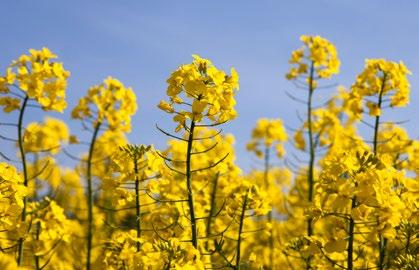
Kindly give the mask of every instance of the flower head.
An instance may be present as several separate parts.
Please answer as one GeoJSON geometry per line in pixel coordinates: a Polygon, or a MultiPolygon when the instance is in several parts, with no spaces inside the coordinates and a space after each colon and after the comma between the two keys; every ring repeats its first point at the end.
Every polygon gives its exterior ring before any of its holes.
{"type": "Polygon", "coordinates": [[[283,146],[283,142],[287,141],[287,135],[284,127],[280,119],[269,119],[263,118],[259,119],[256,125],[252,132],[252,137],[251,141],[247,145],[247,149],[255,153],[259,157],[263,157],[263,152],[260,148],[263,146],[268,148],[273,146],[276,148],[277,156],[282,157],[285,153],[283,146]]]}
{"type": "MultiPolygon", "coordinates": [[[[359,95],[363,97],[370,96],[380,96],[382,97],[394,93],[390,98],[390,106],[400,107],[405,106],[409,103],[410,84],[407,78],[411,73],[404,64],[403,62],[394,62],[383,59],[367,59],[365,63],[365,68],[358,76],[355,83],[352,86],[352,91],[359,93],[359,95]]],[[[371,115],[375,116],[380,115],[380,110],[376,103],[370,102],[366,104],[369,109],[371,115]]]]}
{"type": "Polygon", "coordinates": [[[169,113],[176,114],[172,119],[179,124],[176,131],[179,131],[187,119],[200,122],[207,118],[212,122],[224,122],[235,118],[237,114],[234,108],[236,102],[233,95],[238,88],[238,74],[232,67],[230,76],[223,71],[218,69],[208,60],[202,58],[197,55],[193,55],[193,63],[180,66],[167,80],[168,86],[167,91],[170,101],[161,101],[157,107],[169,113]],[[175,105],[180,107],[182,105],[188,106],[187,110],[176,110],[175,105]]]}
{"type": "MultiPolygon", "coordinates": [[[[53,61],[52,60],[58,57],[45,47],[40,50],[29,49],[29,54],[20,56],[18,60],[13,61],[7,70],[5,76],[0,77],[0,93],[6,94],[10,92],[10,87],[14,85],[24,92],[28,98],[33,99],[39,103],[44,110],[50,110],[62,112],[67,106],[65,99],[65,92],[67,85],[67,78],[71,75],[69,71],[65,70],[62,63],[53,61]]],[[[0,106],[7,106],[2,110],[9,112],[16,109],[21,105],[17,103],[15,99],[7,99],[1,98],[0,106]]]]}
{"type": "MultiPolygon", "coordinates": [[[[337,56],[337,52],[335,46],[327,40],[319,36],[311,36],[303,35],[299,38],[303,43],[302,47],[292,52],[289,62],[292,66],[286,76],[287,80],[293,80],[304,75],[310,75],[310,67],[313,67],[313,76],[321,78],[330,78],[333,74],[337,74],[339,72],[340,62],[337,56]]],[[[312,82],[315,86],[315,81],[312,82]]]]}
{"type": "Polygon", "coordinates": [[[90,119],[97,123],[102,123],[106,122],[110,130],[118,130],[127,132],[131,132],[131,117],[137,110],[136,96],[134,92],[130,87],[126,88],[119,80],[109,77],[103,81],[104,82],[89,89],[87,95],[81,98],[77,106],[72,110],[72,117],[76,119],[90,119]]]}

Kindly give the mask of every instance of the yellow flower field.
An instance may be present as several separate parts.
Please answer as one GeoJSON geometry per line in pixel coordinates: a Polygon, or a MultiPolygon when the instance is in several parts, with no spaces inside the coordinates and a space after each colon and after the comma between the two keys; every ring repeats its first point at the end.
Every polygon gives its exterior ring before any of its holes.
{"type": "Polygon", "coordinates": [[[333,92],[320,107],[314,100],[333,76],[339,73],[341,64],[336,46],[324,37],[303,35],[295,51],[290,53],[288,73],[276,76],[284,76],[295,90],[303,93],[304,100],[289,93],[290,98],[299,101],[302,111],[297,128],[293,129],[281,119],[263,117],[255,123],[246,147],[259,166],[244,169],[237,166],[234,135],[222,132],[238,115],[235,96],[239,91],[239,74],[234,68],[223,70],[210,60],[196,54],[167,74],[166,94],[154,108],[173,121],[173,128],[167,128],[156,122],[155,128],[166,143],[165,147],[131,144],[126,136],[137,123],[131,120],[138,108],[148,102],[137,98],[134,90],[117,79],[110,76],[90,87],[73,108],[67,108],[69,70],[56,54],[47,48],[31,49],[10,64],[0,75],[1,141],[2,149],[15,149],[11,151],[0,150],[0,269],[59,269],[128,269],[148,270],[161,269],[277,269],[418,270],[419,230],[419,140],[395,121],[383,121],[383,117],[409,104],[411,73],[404,63],[380,59],[368,59],[349,87],[333,86],[333,92]],[[53,110],[70,116],[80,129],[75,131],[68,123],[50,116],[53,110]],[[41,111],[41,118],[33,123],[26,119],[36,110],[41,111]],[[87,142],[78,135],[83,131],[89,134],[87,142]],[[367,125],[368,132],[360,132],[360,125],[367,125]],[[288,156],[293,156],[298,162],[289,162],[288,156]],[[11,136],[1,133],[7,128],[11,136]],[[289,141],[293,148],[284,147],[289,141]],[[2,119],[15,119],[7,123],[2,119]]]}

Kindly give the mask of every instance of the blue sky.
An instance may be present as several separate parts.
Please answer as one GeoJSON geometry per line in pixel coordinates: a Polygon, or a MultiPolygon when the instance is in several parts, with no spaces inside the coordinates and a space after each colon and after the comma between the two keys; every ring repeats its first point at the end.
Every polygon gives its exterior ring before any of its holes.
{"type": "MultiPolygon", "coordinates": [[[[363,67],[365,58],[384,58],[397,61],[403,60],[414,75],[409,78],[412,86],[410,107],[388,111],[386,119],[411,120],[404,125],[412,137],[418,137],[419,95],[416,89],[419,85],[419,17],[419,1],[364,0],[270,1],[111,1],[6,1],[2,1],[0,56],[0,73],[14,59],[31,48],[49,47],[72,73],[67,91],[69,107],[63,115],[49,114],[67,120],[71,109],[89,86],[100,83],[108,74],[118,78],[125,84],[133,87],[137,94],[139,109],[133,120],[134,130],[128,137],[134,143],[156,144],[163,147],[166,138],[154,128],[155,123],[170,130],[172,126],[169,116],[156,108],[156,104],[165,97],[166,79],[179,64],[191,62],[191,54],[198,54],[213,61],[216,66],[228,70],[234,66],[240,75],[240,90],[237,95],[238,118],[225,126],[223,130],[235,134],[239,164],[244,168],[255,167],[254,159],[244,149],[252,128],[259,117],[281,118],[290,126],[297,127],[296,110],[305,111],[303,106],[290,100],[285,94],[285,89],[303,98],[305,94],[284,79],[291,51],[300,46],[299,36],[303,34],[318,34],[332,41],[337,47],[342,64],[341,73],[330,82],[350,86],[363,67]]],[[[79,123],[73,121],[70,125],[73,133],[79,133],[81,129],[79,123]]],[[[27,121],[41,118],[41,112],[34,111],[28,116],[27,121]]],[[[325,91],[316,93],[317,97],[325,96],[325,91]]],[[[7,118],[0,113],[0,121],[7,118]]]]}

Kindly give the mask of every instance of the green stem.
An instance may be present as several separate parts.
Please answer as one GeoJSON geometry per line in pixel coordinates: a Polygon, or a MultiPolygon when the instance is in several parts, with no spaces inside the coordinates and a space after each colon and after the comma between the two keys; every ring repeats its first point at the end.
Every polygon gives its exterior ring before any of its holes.
{"type": "MultiPolygon", "coordinates": [[[[373,150],[375,155],[377,155],[378,145],[378,138],[380,119],[380,114],[375,117],[374,133],[373,148],[373,150]]],[[[377,106],[381,114],[381,109],[383,94],[383,92],[385,84],[386,76],[384,76],[383,79],[381,88],[379,94],[377,106]]]]}
{"type": "MultiPolygon", "coordinates": [[[[18,129],[18,144],[20,152],[23,170],[24,182],[24,186],[27,187],[28,185],[28,175],[27,168],[25,151],[23,145],[23,136],[22,132],[23,126],[23,118],[25,111],[26,106],[29,99],[29,97],[25,96],[20,110],[17,129],[18,129]]],[[[17,262],[19,266],[22,265],[23,261],[24,245],[24,239],[20,237],[19,242],[18,255],[17,262]]],[[[27,203],[28,201],[26,195],[23,199],[23,208],[21,218],[22,223],[24,223],[26,219],[26,213],[27,203]]]]}
{"type": "Polygon", "coordinates": [[[236,255],[237,253],[236,260],[236,267],[235,265],[236,270],[240,270],[241,251],[242,232],[243,231],[244,223],[245,216],[249,191],[247,191],[245,196],[241,211],[239,227],[238,236],[237,246],[236,255]]]}
{"type": "MultiPolygon", "coordinates": [[[[378,137],[380,121],[381,108],[383,95],[386,79],[386,75],[385,73],[382,79],[382,83],[381,88],[379,93],[377,107],[380,113],[380,114],[375,117],[374,134],[373,147],[374,155],[377,155],[378,149],[378,137]]],[[[384,268],[384,263],[386,250],[387,238],[386,240],[380,232],[378,236],[379,238],[379,261],[378,268],[379,270],[383,270],[384,268]]],[[[377,227],[379,224],[379,220],[377,217],[377,227]]]]}
{"type": "MultiPolygon", "coordinates": [[[[209,215],[208,217],[206,229],[206,237],[209,239],[211,237],[212,231],[212,226],[213,220],[216,210],[216,197],[218,185],[218,182],[220,173],[218,172],[217,172],[214,178],[214,182],[213,187],[211,193],[211,199],[209,215]]],[[[211,255],[209,259],[212,266],[213,258],[211,255]]],[[[209,243],[207,241],[206,245],[206,249],[208,249],[208,245],[209,243]]]]}
{"type": "Polygon", "coordinates": [[[207,237],[210,237],[211,233],[211,229],[212,225],[213,217],[215,213],[216,203],[216,196],[218,184],[219,174],[219,172],[218,171],[214,178],[214,183],[213,188],[211,194],[211,203],[210,210],[207,222],[206,233],[207,237]]]}
{"type": "Polygon", "coordinates": [[[86,269],[89,270],[91,269],[91,252],[92,248],[93,228],[93,206],[94,202],[93,198],[93,194],[92,171],[92,161],[94,152],[94,148],[100,128],[102,122],[98,122],[95,126],[92,138],[90,144],[88,157],[87,164],[87,180],[88,188],[87,192],[88,202],[88,224],[87,247],[87,254],[86,269]]]}
{"type": "MultiPolygon", "coordinates": [[[[312,99],[314,88],[314,84],[313,80],[314,74],[314,65],[312,62],[310,67],[309,88],[309,93],[307,107],[308,126],[309,146],[310,155],[308,173],[308,202],[312,202],[313,198],[314,176],[315,148],[314,144],[314,140],[312,126],[312,99]]],[[[308,229],[307,233],[309,237],[313,234],[312,221],[311,217],[308,222],[308,229]]]]}
{"type": "Polygon", "coordinates": [[[187,147],[186,166],[186,176],[188,196],[188,203],[190,215],[192,243],[195,248],[198,248],[198,243],[197,230],[195,213],[194,208],[194,202],[192,185],[191,164],[191,157],[193,141],[193,138],[195,126],[195,121],[193,120],[192,119],[191,124],[189,130],[189,134],[187,147]]]}
{"type": "MultiPolygon", "coordinates": [[[[314,175],[315,152],[315,148],[312,126],[312,99],[314,88],[314,64],[312,61],[310,66],[309,85],[309,91],[307,107],[308,128],[309,146],[309,153],[310,157],[309,158],[308,177],[307,182],[308,180],[308,200],[310,204],[313,200],[314,175]]],[[[309,236],[313,235],[313,229],[312,224],[313,218],[310,217],[307,222],[307,235],[309,236]]],[[[307,270],[311,269],[311,255],[307,261],[307,270]]]]}
{"type": "MultiPolygon", "coordinates": [[[[141,210],[139,188],[140,182],[138,176],[138,168],[137,159],[135,156],[134,161],[135,183],[136,201],[136,222],[137,238],[140,238],[141,236],[141,210]]],[[[141,247],[141,245],[139,241],[137,241],[136,246],[136,251],[139,252],[141,247]]]]}

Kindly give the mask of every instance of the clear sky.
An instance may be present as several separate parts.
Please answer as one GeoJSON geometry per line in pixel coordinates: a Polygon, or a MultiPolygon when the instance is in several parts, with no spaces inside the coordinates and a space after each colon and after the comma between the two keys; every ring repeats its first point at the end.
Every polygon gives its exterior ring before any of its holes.
{"type": "MultiPolygon", "coordinates": [[[[55,117],[68,119],[71,109],[89,86],[100,83],[108,74],[118,78],[125,84],[133,87],[137,94],[139,109],[133,120],[134,129],[129,137],[132,143],[156,144],[159,148],[163,146],[166,138],[154,128],[155,122],[168,129],[172,128],[170,116],[156,108],[156,104],[165,96],[166,85],[165,81],[169,74],[181,64],[191,62],[191,54],[198,54],[213,61],[216,66],[228,70],[234,66],[240,75],[240,90],[237,95],[238,118],[225,126],[223,130],[235,134],[239,165],[245,168],[256,167],[253,159],[245,150],[245,144],[256,121],[259,117],[281,118],[290,126],[298,126],[296,111],[304,112],[304,106],[292,101],[284,94],[285,90],[304,97],[303,92],[284,79],[291,51],[300,46],[299,36],[303,34],[318,34],[332,41],[337,47],[341,63],[341,73],[330,82],[350,86],[363,67],[365,58],[385,58],[396,61],[403,60],[413,74],[410,78],[412,88],[410,106],[395,113],[388,111],[392,120],[410,120],[405,126],[412,137],[417,138],[419,133],[419,95],[417,89],[419,82],[419,1],[362,0],[250,1],[245,0],[239,1],[184,1],[180,0],[152,1],[112,1],[108,0],[84,1],[15,1],[1,0],[1,14],[0,70],[2,74],[9,63],[30,48],[48,47],[57,54],[71,73],[67,92],[69,107],[63,115],[49,114],[55,117]]],[[[79,123],[73,121],[70,125],[73,133],[79,133],[81,129],[79,123]]],[[[40,112],[33,111],[27,120],[39,119],[40,112]]],[[[5,119],[4,114],[0,114],[0,121],[5,119]]],[[[326,94],[318,92],[318,96],[326,94]]]]}

